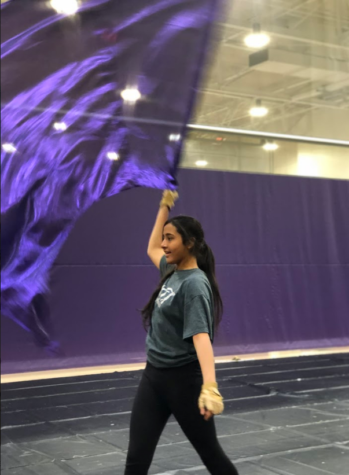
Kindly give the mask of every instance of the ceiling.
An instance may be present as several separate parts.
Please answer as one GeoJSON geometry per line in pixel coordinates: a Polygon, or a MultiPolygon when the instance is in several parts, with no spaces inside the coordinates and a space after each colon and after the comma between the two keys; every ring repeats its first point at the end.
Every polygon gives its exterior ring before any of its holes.
{"type": "Polygon", "coordinates": [[[213,37],[208,70],[200,88],[196,111],[193,122],[197,124],[234,128],[344,140],[349,140],[349,0],[226,0],[226,7],[219,19],[213,37]],[[271,39],[269,45],[262,50],[252,49],[245,45],[244,38],[251,32],[253,23],[259,23],[263,32],[267,33],[271,39]],[[249,110],[258,98],[269,111],[264,118],[251,118],[249,110]]]}
{"type": "Polygon", "coordinates": [[[222,134],[206,131],[191,130],[185,142],[181,164],[183,168],[194,168],[201,167],[207,170],[278,174],[283,175],[297,175],[324,178],[332,178],[349,180],[349,156],[347,147],[332,146],[298,141],[279,140],[274,142],[277,146],[276,150],[267,152],[264,148],[265,140],[259,137],[228,133],[222,134]]]}
{"type": "Polygon", "coordinates": [[[315,137],[349,142],[349,0],[224,0],[225,7],[217,21],[209,53],[208,65],[198,92],[197,106],[191,122],[201,125],[315,137]],[[257,23],[270,37],[270,44],[262,50],[248,48],[244,42],[245,37],[252,32],[252,25],[257,23]],[[268,110],[268,114],[262,118],[252,118],[248,112],[258,98],[268,110]]]}

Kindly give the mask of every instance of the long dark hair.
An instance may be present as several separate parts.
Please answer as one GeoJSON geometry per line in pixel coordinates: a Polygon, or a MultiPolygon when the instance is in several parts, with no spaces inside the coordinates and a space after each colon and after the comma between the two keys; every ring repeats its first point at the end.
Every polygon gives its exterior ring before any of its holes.
{"type": "MultiPolygon", "coordinates": [[[[223,305],[218,285],[215,274],[215,259],[212,250],[207,244],[204,238],[204,232],[199,221],[189,216],[178,216],[168,220],[164,226],[171,224],[176,228],[182,239],[184,246],[193,242],[193,246],[189,251],[196,257],[198,266],[206,275],[210,283],[213,295],[214,317],[214,326],[217,330],[222,317],[223,309],[223,305]]],[[[151,322],[152,313],[154,309],[155,302],[165,281],[174,273],[175,269],[172,269],[164,275],[149,301],[142,311],[143,323],[145,329],[147,330],[151,322]]]]}

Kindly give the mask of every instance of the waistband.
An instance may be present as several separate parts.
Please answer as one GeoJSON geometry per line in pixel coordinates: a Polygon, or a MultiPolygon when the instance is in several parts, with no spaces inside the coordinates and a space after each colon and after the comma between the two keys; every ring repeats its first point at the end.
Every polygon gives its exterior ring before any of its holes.
{"type": "Polygon", "coordinates": [[[200,364],[198,360],[193,361],[184,365],[173,367],[157,367],[153,365],[148,361],[147,361],[145,370],[155,372],[168,374],[172,373],[173,374],[179,373],[183,375],[184,374],[198,374],[198,371],[201,375],[201,369],[200,364]]]}

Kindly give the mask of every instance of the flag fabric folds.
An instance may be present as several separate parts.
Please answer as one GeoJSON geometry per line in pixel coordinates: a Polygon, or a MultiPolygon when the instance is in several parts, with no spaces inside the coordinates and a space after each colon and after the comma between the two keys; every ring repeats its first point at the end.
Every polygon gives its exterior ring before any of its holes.
{"type": "Polygon", "coordinates": [[[2,39],[1,50],[2,64],[1,175],[2,314],[12,319],[32,334],[41,345],[52,348],[47,307],[43,303],[50,268],[76,220],[96,201],[136,186],[161,188],[176,188],[175,179],[185,127],[191,112],[208,42],[210,27],[218,7],[218,0],[102,0],[70,1],[11,0],[1,4],[2,39]]]}

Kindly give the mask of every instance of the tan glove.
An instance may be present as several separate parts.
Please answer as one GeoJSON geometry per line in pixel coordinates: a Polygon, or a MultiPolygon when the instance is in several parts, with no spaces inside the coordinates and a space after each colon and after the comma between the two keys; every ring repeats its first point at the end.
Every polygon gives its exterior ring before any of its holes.
{"type": "Polygon", "coordinates": [[[211,383],[202,384],[202,388],[198,403],[200,410],[205,409],[211,412],[216,415],[222,413],[224,409],[223,398],[218,390],[218,385],[215,381],[211,383]]]}
{"type": "Polygon", "coordinates": [[[178,199],[178,195],[177,191],[165,190],[163,193],[162,199],[160,203],[160,207],[162,206],[166,206],[170,209],[174,208],[175,202],[178,199]]]}

